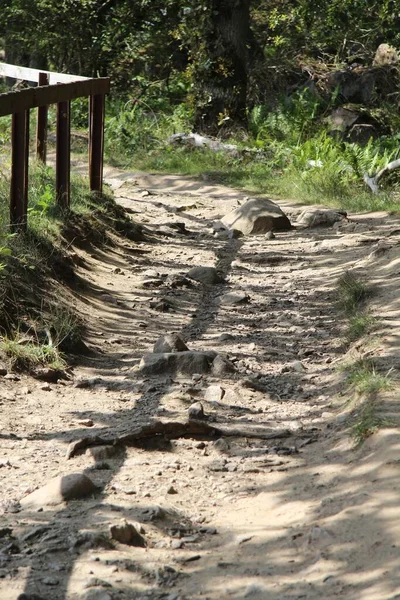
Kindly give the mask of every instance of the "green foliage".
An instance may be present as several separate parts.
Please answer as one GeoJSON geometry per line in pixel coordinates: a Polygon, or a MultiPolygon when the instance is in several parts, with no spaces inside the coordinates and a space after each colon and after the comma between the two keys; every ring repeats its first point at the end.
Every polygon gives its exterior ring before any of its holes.
{"type": "Polygon", "coordinates": [[[17,333],[14,337],[10,338],[6,335],[0,342],[0,351],[9,358],[12,368],[19,370],[31,370],[39,366],[47,366],[56,369],[61,369],[65,368],[66,364],[57,347],[49,343],[44,343],[27,341],[27,337],[17,333]]]}
{"type": "Polygon", "coordinates": [[[359,310],[360,306],[364,303],[368,295],[368,290],[364,282],[362,282],[352,271],[346,271],[339,279],[337,284],[338,290],[338,302],[341,309],[348,315],[352,315],[359,310]]]}

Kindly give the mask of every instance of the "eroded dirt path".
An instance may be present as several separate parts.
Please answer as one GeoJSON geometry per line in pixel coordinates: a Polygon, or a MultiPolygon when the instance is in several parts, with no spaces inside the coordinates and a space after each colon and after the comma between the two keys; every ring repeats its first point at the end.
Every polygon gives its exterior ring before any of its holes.
{"type": "MultiPolygon", "coordinates": [[[[23,376],[20,381],[1,381],[1,498],[4,511],[0,523],[0,598],[16,600],[24,591],[26,600],[107,600],[126,599],[211,600],[252,598],[274,600],[336,598],[352,600],[400,598],[400,489],[396,392],[389,393],[383,408],[391,423],[356,452],[352,447],[347,433],[346,386],[337,366],[343,358],[343,326],[335,305],[337,277],[353,267],[376,286],[372,306],[381,319],[381,334],[371,351],[385,368],[398,376],[400,339],[399,260],[400,220],[383,214],[358,216],[330,229],[306,229],[276,234],[275,240],[260,236],[223,241],[212,237],[210,224],[243,201],[242,193],[185,178],[125,174],[109,170],[106,175],[120,203],[151,232],[147,241],[136,244],[116,238],[113,247],[74,249],[79,279],[75,294],[76,310],[86,318],[89,330],[87,341],[94,354],[76,362],[73,381],[47,385],[23,376]],[[155,419],[169,421],[186,416],[190,404],[201,400],[210,424],[249,432],[249,436],[167,440],[162,436],[132,447],[92,448],[66,461],[68,443],[89,435],[118,438],[155,419]],[[215,350],[233,361],[237,372],[226,378],[203,376],[199,379],[165,376],[144,378],[137,369],[140,361],[161,334],[178,331],[192,350],[215,350]],[[100,487],[98,495],[59,506],[20,510],[18,500],[53,477],[83,471],[100,487]],[[109,543],[108,529],[122,520],[142,524],[146,548],[109,543]],[[226,280],[218,285],[187,284],[183,276],[196,265],[217,267],[226,280]],[[243,291],[250,301],[234,306],[220,305],[221,294],[243,291]],[[256,428],[273,439],[249,437],[256,428]]],[[[298,204],[279,203],[292,218],[301,210],[298,204]]]]}

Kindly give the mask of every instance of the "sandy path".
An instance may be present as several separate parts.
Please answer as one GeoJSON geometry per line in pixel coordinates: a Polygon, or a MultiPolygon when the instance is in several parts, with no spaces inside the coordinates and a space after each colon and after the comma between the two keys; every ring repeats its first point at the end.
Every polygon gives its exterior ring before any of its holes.
{"type": "MultiPolygon", "coordinates": [[[[349,440],[344,380],[336,365],[343,359],[342,324],[335,305],[335,281],[345,269],[354,268],[377,287],[371,304],[381,319],[381,333],[372,351],[384,367],[399,369],[399,257],[400,221],[382,214],[359,215],[337,228],[280,232],[273,241],[262,237],[217,241],[209,232],[210,223],[243,201],[241,192],[185,178],[121,173],[109,169],[106,174],[119,200],[154,236],[139,244],[115,239],[114,247],[78,249],[80,286],[75,290],[76,309],[86,317],[89,326],[88,345],[96,351],[74,367],[74,382],[47,386],[24,376],[20,382],[1,382],[1,499],[6,510],[0,522],[0,599],[16,600],[23,591],[30,600],[102,600],[131,599],[206,600],[252,598],[274,600],[331,598],[378,600],[400,598],[400,492],[396,390],[387,395],[383,407],[391,425],[372,437],[361,449],[354,450],[349,440]],[[269,432],[289,431],[288,437],[268,441],[245,438],[159,440],[93,458],[90,452],[65,460],[67,444],[88,434],[121,435],[155,418],[169,420],[186,415],[188,406],[201,399],[212,424],[240,428],[260,427],[269,432]],[[217,350],[235,363],[236,374],[226,379],[143,378],[137,371],[139,361],[161,334],[180,331],[190,349],[217,350]],[[57,475],[85,471],[103,491],[92,498],[72,502],[62,508],[15,512],[11,503],[57,475]],[[109,526],[123,519],[142,523],[147,547],[104,548],[109,526]],[[196,265],[219,267],[227,282],[213,286],[174,287],[170,276],[183,274],[196,265]],[[228,291],[245,291],[251,300],[245,305],[222,308],[217,298],[228,291]],[[143,274],[150,268],[165,276],[158,287],[143,287],[143,274]],[[223,399],[204,399],[207,387],[218,384],[224,391],[223,399]],[[155,301],[163,301],[170,309],[163,313],[151,307],[155,301]],[[1,527],[11,527],[16,548],[9,550],[10,538],[1,527]],[[168,224],[185,223],[186,235],[168,224]]],[[[300,206],[286,202],[281,205],[290,214],[299,213],[300,206]]]]}

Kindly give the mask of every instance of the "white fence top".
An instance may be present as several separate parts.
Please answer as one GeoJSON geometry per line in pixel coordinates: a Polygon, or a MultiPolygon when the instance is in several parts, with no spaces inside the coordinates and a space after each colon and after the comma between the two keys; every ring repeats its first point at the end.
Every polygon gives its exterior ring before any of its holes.
{"type": "Polygon", "coordinates": [[[45,73],[49,76],[49,85],[60,83],[68,83],[76,81],[86,80],[88,78],[80,76],[60,73],[56,73],[48,71],[22,67],[0,62],[0,76],[6,77],[38,83],[40,73],[45,73]]]}

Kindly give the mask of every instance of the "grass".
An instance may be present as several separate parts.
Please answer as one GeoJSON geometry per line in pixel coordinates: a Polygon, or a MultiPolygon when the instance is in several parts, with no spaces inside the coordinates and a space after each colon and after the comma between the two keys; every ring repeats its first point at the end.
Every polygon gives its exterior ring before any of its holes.
{"type": "Polygon", "coordinates": [[[390,376],[390,372],[383,375],[378,370],[373,360],[367,359],[361,359],[346,367],[348,372],[347,381],[353,391],[353,402],[360,402],[360,407],[354,412],[356,419],[352,427],[352,436],[357,446],[361,444],[368,437],[378,430],[385,422],[383,418],[379,413],[379,406],[378,397],[380,393],[391,390],[393,386],[393,383],[390,376]]]}
{"type": "Polygon", "coordinates": [[[377,320],[365,307],[365,302],[371,294],[371,291],[365,283],[354,273],[350,271],[346,271],[338,280],[337,285],[338,305],[339,309],[344,315],[347,323],[345,334],[345,340],[348,344],[356,341],[370,333],[377,327],[377,320]]]}
{"type": "Polygon", "coordinates": [[[66,366],[66,363],[58,348],[49,343],[32,342],[28,341],[23,336],[17,335],[14,338],[4,337],[0,344],[0,350],[9,360],[13,369],[20,370],[26,370],[31,371],[37,367],[46,366],[55,369],[63,370],[66,366]]]}
{"type": "Polygon", "coordinates": [[[352,315],[357,311],[367,298],[369,292],[364,282],[354,273],[350,271],[345,271],[342,276],[338,280],[337,284],[338,296],[338,302],[341,309],[345,312],[346,316],[352,315]]]}
{"type": "MultiPolygon", "coordinates": [[[[345,365],[341,368],[346,374],[346,380],[351,396],[351,403],[358,408],[352,412],[355,419],[352,429],[352,435],[357,447],[385,423],[379,412],[379,404],[378,400],[379,394],[392,388],[393,384],[389,373],[381,374],[374,360],[369,358],[364,358],[345,365]]],[[[367,336],[377,327],[377,320],[366,308],[366,302],[371,294],[371,290],[365,282],[360,279],[358,275],[350,271],[346,271],[338,280],[337,284],[338,306],[347,323],[345,337],[348,345],[367,336]]]]}
{"type": "Polygon", "coordinates": [[[74,268],[69,256],[70,243],[101,245],[108,241],[108,232],[118,230],[130,235],[135,226],[126,216],[122,208],[116,205],[110,194],[99,195],[90,193],[88,183],[85,179],[78,177],[71,178],[71,206],[69,210],[61,210],[55,200],[55,174],[51,168],[32,163],[29,175],[28,229],[25,233],[11,234],[9,228],[9,181],[0,175],[0,337],[0,353],[6,356],[14,368],[30,370],[39,365],[46,365],[55,368],[65,368],[65,353],[82,351],[87,348],[83,345],[84,325],[71,306],[73,296],[68,289],[74,281],[74,268]]]}

